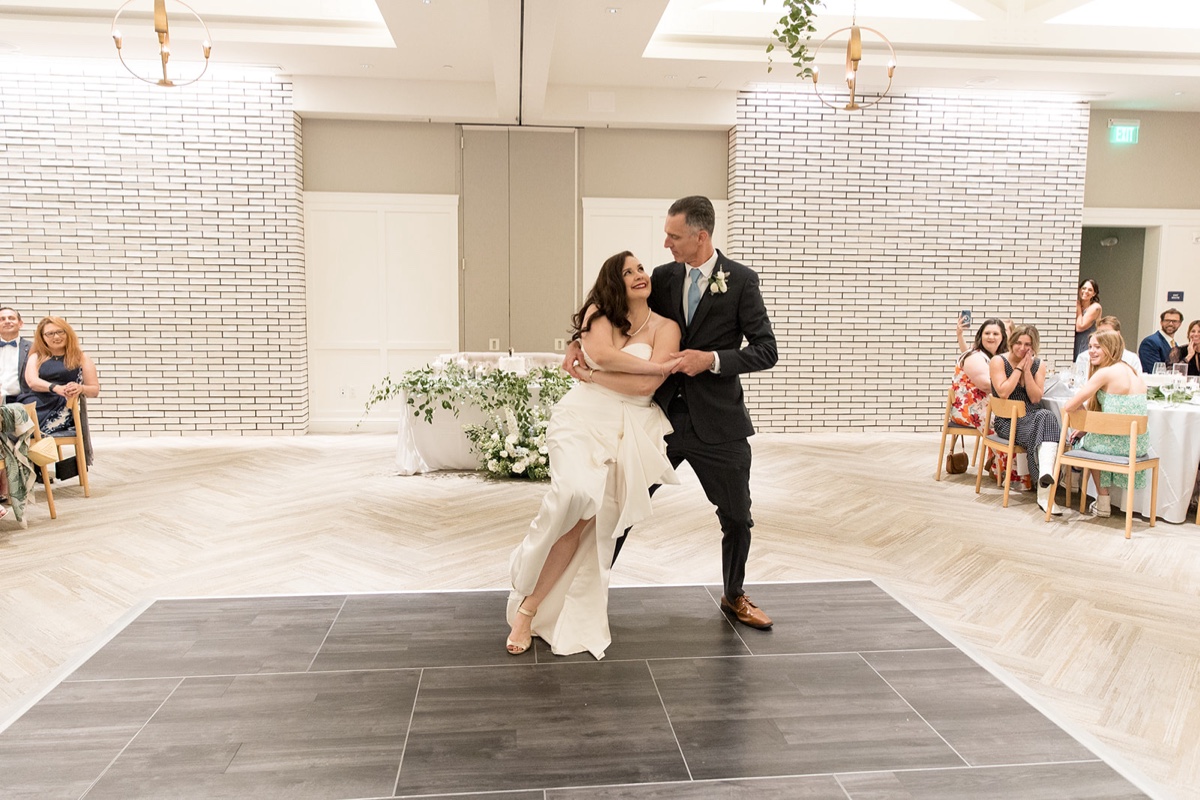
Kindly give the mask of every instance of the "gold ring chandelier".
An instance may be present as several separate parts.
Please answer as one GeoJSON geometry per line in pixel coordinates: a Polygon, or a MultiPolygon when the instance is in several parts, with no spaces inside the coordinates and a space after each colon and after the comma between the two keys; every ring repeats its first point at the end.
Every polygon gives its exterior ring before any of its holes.
{"type": "Polygon", "coordinates": [[[166,6],[166,0],[154,0],[154,10],[153,17],[155,33],[157,34],[162,72],[162,79],[154,80],[141,76],[125,61],[122,48],[123,40],[122,34],[118,26],[121,15],[135,0],[126,0],[117,11],[112,23],[111,32],[121,63],[130,74],[143,82],[166,87],[182,87],[198,81],[207,72],[211,50],[210,34],[204,20],[189,6],[180,0],[171,1],[187,10],[195,19],[204,31],[204,36],[201,46],[204,64],[199,74],[192,78],[177,82],[171,80],[168,74],[168,64],[171,54],[170,39],[166,6]]]}
{"type": "MultiPolygon", "coordinates": [[[[850,37],[846,45],[845,76],[849,92],[849,100],[842,108],[846,110],[859,110],[875,105],[886,96],[891,86],[896,64],[895,51],[890,42],[882,33],[875,29],[856,24],[856,2],[852,15],[852,25],[834,31],[819,44],[814,54],[814,60],[819,54],[822,47],[833,37],[844,31],[850,31],[850,37]],[[858,74],[859,64],[862,59],[862,48],[861,33],[863,29],[879,37],[886,46],[890,55],[887,65],[887,85],[876,99],[868,103],[860,104],[855,100],[858,94],[858,74]]],[[[814,66],[812,70],[812,78],[816,95],[823,104],[836,110],[838,107],[827,101],[820,91],[819,76],[819,67],[814,66]]]]}

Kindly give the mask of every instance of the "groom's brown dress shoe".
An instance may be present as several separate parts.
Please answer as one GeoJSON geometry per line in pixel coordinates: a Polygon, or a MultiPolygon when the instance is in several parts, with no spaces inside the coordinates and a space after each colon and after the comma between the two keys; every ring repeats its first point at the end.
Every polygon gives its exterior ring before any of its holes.
{"type": "Polygon", "coordinates": [[[759,629],[768,629],[772,627],[773,623],[771,619],[749,599],[748,595],[744,594],[731,602],[723,595],[720,601],[720,605],[723,610],[735,616],[742,624],[759,629]]]}

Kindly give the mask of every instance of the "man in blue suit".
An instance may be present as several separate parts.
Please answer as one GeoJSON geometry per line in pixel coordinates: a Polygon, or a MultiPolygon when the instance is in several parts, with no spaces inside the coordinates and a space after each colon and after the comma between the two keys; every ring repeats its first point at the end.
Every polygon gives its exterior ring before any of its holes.
{"type": "Polygon", "coordinates": [[[1154,363],[1171,363],[1171,351],[1177,346],[1173,336],[1182,324],[1183,316],[1181,312],[1174,308],[1169,308],[1160,314],[1160,330],[1146,337],[1140,343],[1138,353],[1144,372],[1148,374],[1153,372],[1154,363]]]}

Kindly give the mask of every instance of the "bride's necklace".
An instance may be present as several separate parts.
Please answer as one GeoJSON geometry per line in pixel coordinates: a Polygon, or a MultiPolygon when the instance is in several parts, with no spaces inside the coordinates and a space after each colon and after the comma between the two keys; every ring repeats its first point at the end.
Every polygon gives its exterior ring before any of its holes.
{"type": "Polygon", "coordinates": [[[637,330],[632,332],[633,333],[628,334],[628,338],[632,339],[642,332],[646,326],[652,314],[651,310],[647,307],[647,313],[645,319],[641,325],[637,330]]]}

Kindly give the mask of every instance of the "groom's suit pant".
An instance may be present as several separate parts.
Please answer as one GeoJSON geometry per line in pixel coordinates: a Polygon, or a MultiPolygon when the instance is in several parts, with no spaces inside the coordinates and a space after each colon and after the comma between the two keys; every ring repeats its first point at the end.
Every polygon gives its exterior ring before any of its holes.
{"type": "MultiPolygon", "coordinates": [[[[743,586],[753,524],[750,512],[751,502],[749,483],[752,455],[748,439],[714,444],[703,442],[697,437],[685,407],[678,410],[673,403],[668,417],[675,431],[666,437],[667,457],[674,468],[686,460],[696,475],[709,501],[715,506],[722,531],[722,560],[725,596],[732,601],[744,593],[743,586]]],[[[627,530],[617,541],[614,562],[628,534],[627,530]]],[[[650,488],[651,495],[658,489],[656,485],[650,488]]]]}

